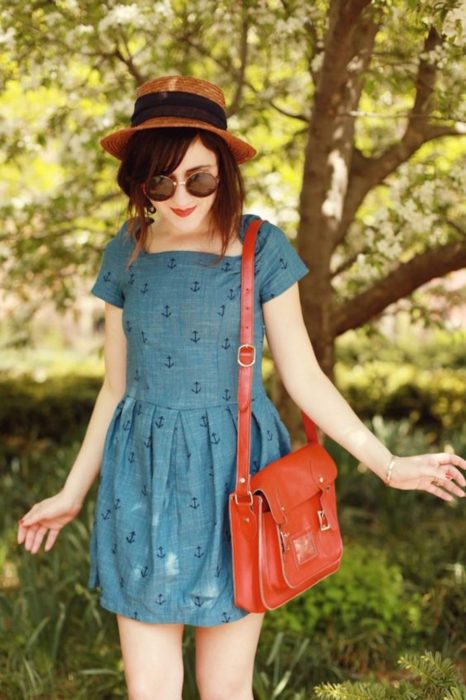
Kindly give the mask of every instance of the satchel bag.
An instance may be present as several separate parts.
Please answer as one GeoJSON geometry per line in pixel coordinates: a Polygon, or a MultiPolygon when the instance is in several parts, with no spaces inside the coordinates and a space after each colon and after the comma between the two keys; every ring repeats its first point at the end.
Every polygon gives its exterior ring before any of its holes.
{"type": "Polygon", "coordinates": [[[264,466],[251,478],[249,470],[250,454],[251,400],[253,368],[255,360],[254,333],[254,258],[257,233],[262,221],[256,218],[247,229],[243,247],[241,276],[241,332],[237,358],[239,365],[238,390],[238,432],[236,485],[228,500],[232,551],[232,561],[235,605],[251,612],[261,612],[278,608],[339,569],[343,550],[337,515],[335,485],[337,467],[330,455],[318,441],[316,426],[305,413],[301,411],[307,442],[304,446],[264,466]]]}

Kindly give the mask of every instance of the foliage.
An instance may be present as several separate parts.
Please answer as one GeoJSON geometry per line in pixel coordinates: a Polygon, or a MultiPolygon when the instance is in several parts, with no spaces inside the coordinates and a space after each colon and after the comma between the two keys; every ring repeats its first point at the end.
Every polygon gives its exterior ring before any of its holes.
{"type": "MultiPolygon", "coordinates": [[[[314,684],[344,681],[374,669],[389,677],[398,675],[392,666],[400,651],[431,649],[447,650],[459,665],[464,655],[464,616],[466,612],[466,587],[460,564],[465,558],[466,526],[459,510],[444,506],[425,495],[395,492],[382,486],[373,476],[358,472],[348,457],[340,453],[338,493],[346,556],[341,571],[315,587],[302,600],[307,612],[300,610],[301,600],[267,615],[258,653],[254,685],[257,699],[303,700],[311,696],[314,684]],[[351,600],[361,618],[354,618],[351,600]],[[328,598],[320,587],[328,586],[328,598]]],[[[91,697],[110,698],[124,697],[124,683],[115,618],[99,607],[96,592],[87,590],[88,546],[96,484],[90,492],[79,518],[64,529],[52,551],[32,556],[15,545],[16,519],[35,501],[54,492],[63,482],[79,444],[42,446],[32,441],[28,453],[21,453],[9,460],[8,469],[0,474],[0,509],[3,521],[0,550],[0,686],[7,697],[86,700],[91,697]]],[[[194,641],[192,631],[187,629],[184,642],[186,700],[197,698],[194,677],[194,641]]],[[[403,449],[396,426],[385,425],[392,449],[403,449]]],[[[412,438],[420,444],[421,435],[412,438]]]]}
{"type": "Polygon", "coordinates": [[[388,661],[389,650],[396,649],[413,639],[419,631],[422,605],[419,594],[406,592],[402,573],[399,567],[387,562],[387,554],[377,546],[371,546],[366,543],[358,544],[346,541],[344,555],[340,570],[301,597],[289,603],[279,615],[270,618],[269,624],[274,633],[278,630],[291,632],[315,640],[323,640],[337,652],[340,668],[349,668],[354,671],[365,672],[371,667],[388,661]]]}
{"type": "Polygon", "coordinates": [[[363,682],[336,684],[325,684],[315,689],[317,699],[322,700],[456,700],[464,700],[466,696],[466,686],[462,683],[456,670],[450,659],[444,658],[438,653],[426,652],[422,654],[411,654],[400,657],[399,664],[404,670],[409,672],[410,679],[398,681],[391,683],[363,682]]]}
{"type": "MultiPolygon", "coordinates": [[[[454,242],[461,245],[464,238],[464,207],[460,195],[465,149],[459,138],[464,131],[462,36],[464,32],[464,13],[457,2],[375,0],[362,3],[325,0],[311,3],[258,0],[243,2],[203,0],[194,4],[188,0],[124,1],[64,0],[52,3],[0,1],[0,14],[5,30],[0,39],[0,49],[4,73],[0,117],[5,125],[0,140],[6,174],[1,212],[6,224],[0,238],[0,258],[9,265],[5,285],[23,299],[22,318],[49,299],[63,309],[72,306],[80,280],[94,271],[107,236],[115,232],[124,215],[125,203],[115,185],[115,163],[97,146],[100,136],[129,121],[136,86],[152,75],[186,73],[218,82],[226,89],[230,127],[245,134],[257,147],[261,156],[245,166],[249,206],[272,218],[290,233],[308,220],[298,204],[307,202],[326,215],[326,224],[343,226],[328,269],[318,270],[318,257],[307,252],[314,274],[333,281],[329,290],[335,303],[343,303],[383,279],[407,260],[454,242]],[[314,174],[320,183],[331,173],[327,189],[311,186],[303,169],[308,138],[323,139],[317,119],[328,120],[335,139],[344,131],[341,142],[327,144],[325,167],[314,174]],[[345,26],[336,62],[329,53],[338,21],[345,26]],[[337,218],[334,198],[342,197],[343,217],[337,218]],[[354,193],[362,182],[368,185],[359,202],[354,193]],[[373,44],[369,44],[364,27],[375,27],[373,44]],[[315,99],[322,93],[325,98],[316,110],[315,99]],[[338,92],[349,80],[354,89],[338,92]],[[333,86],[326,71],[341,81],[333,86]],[[327,116],[324,106],[334,105],[327,116]],[[348,37],[356,43],[348,49],[348,37]]],[[[430,264],[431,278],[455,268],[454,260],[438,271],[435,255],[430,264]]],[[[325,239],[327,233],[319,227],[309,233],[325,239]]],[[[427,305],[422,294],[415,303],[419,309],[427,305]]],[[[312,242],[304,239],[299,241],[303,252],[312,242]]],[[[317,163],[317,151],[309,159],[317,163]]]]}

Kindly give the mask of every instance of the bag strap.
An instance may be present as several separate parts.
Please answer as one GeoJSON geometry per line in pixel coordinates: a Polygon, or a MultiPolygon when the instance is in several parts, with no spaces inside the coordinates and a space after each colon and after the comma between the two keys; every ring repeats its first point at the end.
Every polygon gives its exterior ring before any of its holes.
{"type": "MultiPolygon", "coordinates": [[[[235,502],[252,504],[252,496],[250,488],[250,470],[251,404],[253,369],[256,357],[254,342],[254,269],[256,240],[259,228],[263,222],[260,218],[256,218],[249,224],[244,237],[241,266],[240,337],[240,343],[237,354],[237,360],[239,365],[238,378],[238,418],[237,451],[237,467],[235,493],[235,502]]],[[[318,443],[316,425],[302,410],[301,414],[308,443],[318,443]]]]}

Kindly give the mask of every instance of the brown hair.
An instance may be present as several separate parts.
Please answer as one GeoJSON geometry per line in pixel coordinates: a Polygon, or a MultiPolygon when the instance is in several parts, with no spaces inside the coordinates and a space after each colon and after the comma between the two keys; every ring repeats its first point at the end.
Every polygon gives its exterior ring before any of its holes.
{"type": "Polygon", "coordinates": [[[129,219],[128,230],[131,237],[136,241],[136,245],[128,262],[128,266],[136,259],[141,251],[147,249],[148,229],[151,219],[147,219],[145,209],[151,203],[142,190],[141,185],[155,174],[169,175],[179,166],[194,138],[199,137],[204,146],[216,154],[218,163],[219,185],[212,209],[212,226],[210,234],[220,231],[222,240],[220,257],[215,265],[222,261],[230,239],[235,237],[240,225],[244,199],[244,187],[242,177],[237,163],[226,143],[220,136],[202,129],[178,127],[161,128],[141,130],[132,136],[125,156],[118,170],[117,181],[120,188],[129,198],[127,209],[129,219]]]}

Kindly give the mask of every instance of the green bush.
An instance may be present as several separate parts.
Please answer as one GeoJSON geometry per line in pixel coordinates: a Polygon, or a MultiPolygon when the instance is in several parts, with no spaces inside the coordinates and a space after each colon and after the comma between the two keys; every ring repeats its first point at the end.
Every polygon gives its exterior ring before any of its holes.
{"type": "Polygon", "coordinates": [[[315,688],[316,697],[320,700],[466,700],[466,687],[462,682],[451,660],[443,657],[438,653],[426,652],[422,654],[408,654],[400,657],[399,664],[409,677],[405,680],[395,681],[391,683],[371,681],[363,682],[347,682],[340,684],[325,684],[315,688]]]}
{"type": "Polygon", "coordinates": [[[410,643],[420,630],[422,603],[420,595],[416,591],[406,592],[402,572],[398,566],[387,563],[387,553],[373,546],[352,543],[345,545],[344,554],[340,570],[311,589],[307,593],[271,615],[267,621],[267,627],[275,633],[280,630],[299,636],[306,636],[313,640],[325,640],[336,655],[340,666],[355,671],[365,671],[372,665],[387,661],[387,655],[406,643],[410,643]]]}

